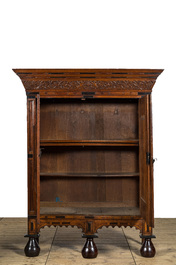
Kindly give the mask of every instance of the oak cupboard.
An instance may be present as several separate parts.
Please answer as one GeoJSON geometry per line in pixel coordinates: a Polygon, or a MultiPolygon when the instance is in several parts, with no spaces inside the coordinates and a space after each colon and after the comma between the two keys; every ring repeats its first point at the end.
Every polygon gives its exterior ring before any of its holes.
{"type": "Polygon", "coordinates": [[[94,240],[98,235],[96,231],[104,226],[133,227],[140,230],[142,240],[141,255],[145,257],[154,257],[155,249],[151,240],[154,236],[152,232],[154,225],[153,186],[152,116],[151,92],[156,80],[163,70],[157,69],[14,69],[15,73],[19,76],[25,88],[27,96],[28,159],[28,231],[27,235],[29,239],[24,251],[27,256],[36,256],[40,253],[39,242],[39,235],[40,229],[46,226],[76,226],[81,229],[86,242],[82,250],[83,258],[95,258],[98,253],[94,240]]]}

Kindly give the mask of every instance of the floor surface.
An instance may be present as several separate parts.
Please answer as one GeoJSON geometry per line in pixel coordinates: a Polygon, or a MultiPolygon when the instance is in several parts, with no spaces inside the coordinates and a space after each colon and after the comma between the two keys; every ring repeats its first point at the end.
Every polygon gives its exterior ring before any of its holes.
{"type": "Polygon", "coordinates": [[[5,265],[51,265],[72,265],[76,264],[87,265],[105,265],[145,265],[149,264],[162,265],[172,264],[176,265],[176,219],[155,219],[155,228],[154,233],[156,237],[153,241],[157,252],[154,258],[147,259],[140,256],[141,239],[139,237],[139,231],[134,228],[106,228],[104,227],[98,231],[99,238],[95,239],[99,254],[97,258],[91,260],[83,259],[81,255],[81,250],[86,240],[81,237],[81,230],[77,228],[55,227],[41,229],[40,238],[40,245],[41,251],[39,256],[35,258],[29,258],[24,255],[24,247],[27,241],[25,237],[27,226],[27,219],[23,218],[0,218],[0,264],[5,265]]]}

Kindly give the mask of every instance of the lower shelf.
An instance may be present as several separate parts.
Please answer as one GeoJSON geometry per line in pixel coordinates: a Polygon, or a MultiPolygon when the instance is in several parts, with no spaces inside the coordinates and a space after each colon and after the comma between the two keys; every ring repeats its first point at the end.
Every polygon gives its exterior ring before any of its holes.
{"type": "Polygon", "coordinates": [[[56,215],[54,214],[61,215],[87,215],[110,216],[114,215],[114,216],[118,215],[123,216],[128,216],[126,215],[133,216],[140,216],[140,211],[138,207],[41,207],[40,210],[40,214],[44,215],[45,214],[52,215],[50,214],[56,215]]]}

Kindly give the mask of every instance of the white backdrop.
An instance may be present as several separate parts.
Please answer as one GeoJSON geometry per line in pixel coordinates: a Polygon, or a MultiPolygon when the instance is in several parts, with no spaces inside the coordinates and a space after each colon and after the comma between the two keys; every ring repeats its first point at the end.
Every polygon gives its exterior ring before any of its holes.
{"type": "Polygon", "coordinates": [[[154,174],[155,178],[155,217],[176,217],[176,153],[176,90],[175,86],[176,38],[175,34],[176,30],[175,0],[151,0],[144,1],[128,0],[91,0],[87,1],[79,0],[48,1],[42,0],[29,1],[19,0],[8,0],[0,2],[0,78],[1,90],[0,113],[1,117],[0,130],[0,152],[1,156],[0,177],[0,217],[22,217],[27,216],[27,148],[26,115],[26,100],[25,91],[20,80],[11,69],[14,68],[161,68],[165,70],[158,79],[153,90],[153,112],[154,156],[159,159],[155,164],[154,174]]]}

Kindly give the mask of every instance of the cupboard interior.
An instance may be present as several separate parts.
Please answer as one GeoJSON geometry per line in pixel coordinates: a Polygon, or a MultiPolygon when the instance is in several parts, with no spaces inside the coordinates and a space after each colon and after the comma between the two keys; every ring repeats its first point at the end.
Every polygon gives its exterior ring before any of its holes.
{"type": "Polygon", "coordinates": [[[103,140],[138,139],[138,119],[137,115],[138,111],[137,99],[115,99],[88,99],[84,100],[78,99],[41,99],[40,116],[40,130],[41,140],[103,140]]]}
{"type": "Polygon", "coordinates": [[[91,99],[83,101],[79,99],[41,99],[40,132],[41,140],[62,140],[78,141],[85,140],[99,140],[99,145],[89,146],[84,145],[76,146],[42,146],[42,152],[40,164],[40,214],[63,214],[124,215],[140,215],[139,206],[139,166],[138,162],[139,158],[139,146],[101,146],[101,140],[138,140],[138,100],[124,99],[91,99]]]}

